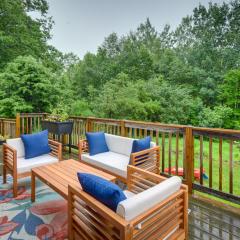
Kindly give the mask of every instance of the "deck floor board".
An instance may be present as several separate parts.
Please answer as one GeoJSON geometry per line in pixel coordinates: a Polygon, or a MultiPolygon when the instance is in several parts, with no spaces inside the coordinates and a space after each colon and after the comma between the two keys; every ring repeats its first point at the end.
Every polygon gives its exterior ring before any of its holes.
{"type": "Polygon", "coordinates": [[[236,214],[224,209],[204,201],[194,198],[190,198],[189,207],[191,211],[189,215],[189,239],[193,240],[197,239],[206,240],[214,240],[218,239],[225,240],[240,240],[240,215],[236,213],[236,214]]]}

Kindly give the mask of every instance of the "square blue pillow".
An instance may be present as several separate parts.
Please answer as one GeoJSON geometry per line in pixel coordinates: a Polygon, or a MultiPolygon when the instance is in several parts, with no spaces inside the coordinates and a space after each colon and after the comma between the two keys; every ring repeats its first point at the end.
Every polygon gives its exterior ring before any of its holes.
{"type": "Polygon", "coordinates": [[[32,134],[25,134],[21,135],[21,138],[23,142],[25,150],[25,159],[28,159],[36,157],[44,154],[48,154],[51,150],[48,143],[48,130],[45,130],[40,132],[32,134]]]}
{"type": "Polygon", "coordinates": [[[104,132],[90,132],[86,133],[86,138],[88,142],[89,150],[90,157],[91,156],[101,153],[107,152],[109,151],[108,146],[107,146],[104,132]]]}
{"type": "Polygon", "coordinates": [[[150,148],[151,137],[149,136],[142,139],[136,140],[133,141],[132,149],[132,153],[133,153],[145,150],[150,148]]]}
{"type": "MultiPolygon", "coordinates": [[[[132,152],[133,153],[145,150],[150,148],[151,136],[150,138],[149,136],[139,140],[135,140],[133,141],[132,152]]],[[[138,166],[144,163],[145,161],[142,160],[147,160],[149,156],[147,155],[149,154],[144,154],[139,156],[138,156],[135,161],[135,166],[138,166]]]]}
{"type": "Polygon", "coordinates": [[[114,211],[116,211],[119,202],[120,202],[126,199],[126,197],[123,192],[121,188],[115,184],[100,177],[92,174],[84,173],[77,173],[78,178],[83,190],[96,199],[114,211]]]}

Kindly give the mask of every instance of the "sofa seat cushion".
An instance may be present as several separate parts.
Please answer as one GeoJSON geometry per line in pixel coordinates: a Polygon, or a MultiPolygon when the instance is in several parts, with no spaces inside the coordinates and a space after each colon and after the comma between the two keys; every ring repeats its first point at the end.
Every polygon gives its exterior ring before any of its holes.
{"type": "Polygon", "coordinates": [[[97,167],[104,169],[122,177],[125,178],[127,177],[127,167],[129,163],[129,157],[125,155],[113,152],[104,152],[106,153],[102,153],[92,156],[86,153],[81,156],[82,161],[96,166],[97,167]]]}
{"type": "Polygon", "coordinates": [[[174,176],[168,179],[167,179],[159,184],[133,196],[130,197],[123,201],[118,204],[117,210],[117,214],[124,218],[125,220],[129,221],[135,218],[139,215],[145,212],[159,203],[166,199],[174,193],[178,191],[180,189],[181,185],[181,178],[177,177],[178,176],[174,176]]]}
{"type": "Polygon", "coordinates": [[[17,169],[18,173],[22,173],[31,171],[32,168],[42,166],[44,165],[58,162],[58,159],[48,154],[45,154],[43,155],[29,159],[21,158],[17,158],[17,169]]]}

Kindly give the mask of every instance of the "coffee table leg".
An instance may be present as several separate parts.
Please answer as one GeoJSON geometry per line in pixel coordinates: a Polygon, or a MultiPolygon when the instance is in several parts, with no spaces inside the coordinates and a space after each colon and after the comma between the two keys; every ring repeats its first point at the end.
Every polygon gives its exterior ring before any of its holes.
{"type": "Polygon", "coordinates": [[[33,171],[31,171],[31,201],[34,202],[35,202],[35,183],[36,185],[35,180],[35,175],[33,171]]]}

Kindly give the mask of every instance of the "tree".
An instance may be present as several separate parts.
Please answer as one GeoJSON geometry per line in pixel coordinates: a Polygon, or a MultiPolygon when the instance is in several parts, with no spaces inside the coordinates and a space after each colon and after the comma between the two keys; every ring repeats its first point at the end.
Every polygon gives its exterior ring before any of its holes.
{"type": "Polygon", "coordinates": [[[213,109],[209,108],[210,107],[205,108],[200,112],[199,117],[199,126],[206,127],[229,128],[237,127],[233,124],[235,123],[232,121],[233,112],[231,108],[223,106],[215,106],[213,109]]]}
{"type": "Polygon", "coordinates": [[[0,3],[0,65],[1,68],[18,56],[23,55],[31,55],[37,58],[44,58],[44,56],[48,50],[47,41],[50,37],[50,31],[52,24],[52,20],[46,14],[48,10],[48,3],[44,0],[16,0],[12,1],[6,0],[1,0],[0,3]],[[41,17],[40,19],[32,19],[28,13],[30,11],[35,11],[40,13],[41,17]]]}
{"type": "Polygon", "coordinates": [[[4,72],[0,74],[0,107],[0,115],[9,117],[14,116],[16,112],[28,111],[37,112],[47,112],[53,106],[57,103],[60,93],[59,85],[54,74],[39,61],[30,56],[21,57],[20,56],[6,66],[4,72]],[[11,106],[13,110],[11,113],[9,110],[9,106],[11,106]]]}
{"type": "Polygon", "coordinates": [[[103,117],[112,118],[125,119],[123,118],[130,119],[143,119],[139,117],[144,110],[143,108],[143,104],[139,101],[138,96],[138,92],[136,87],[130,80],[127,74],[123,73],[119,73],[115,79],[113,79],[105,84],[101,93],[97,99],[96,97],[94,110],[97,115],[103,117]]]}
{"type": "MultiPolygon", "coordinates": [[[[140,90],[140,98],[145,102],[146,106],[150,106],[153,107],[152,115],[149,115],[148,118],[150,120],[166,123],[191,124],[196,125],[198,121],[197,117],[202,108],[202,102],[200,98],[195,98],[191,96],[191,90],[185,87],[176,85],[171,85],[167,82],[161,77],[159,78],[154,78],[147,82],[148,83],[143,83],[142,89],[145,91],[140,90]]],[[[148,112],[152,111],[146,110],[148,112]]]]}
{"type": "Polygon", "coordinates": [[[240,118],[240,69],[236,69],[228,72],[225,76],[223,84],[220,87],[220,89],[221,93],[220,98],[224,104],[232,109],[233,109],[234,114],[234,118],[231,120],[236,123],[234,124],[238,126],[239,126],[240,118]]]}

